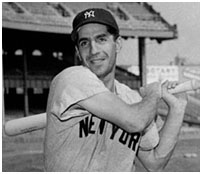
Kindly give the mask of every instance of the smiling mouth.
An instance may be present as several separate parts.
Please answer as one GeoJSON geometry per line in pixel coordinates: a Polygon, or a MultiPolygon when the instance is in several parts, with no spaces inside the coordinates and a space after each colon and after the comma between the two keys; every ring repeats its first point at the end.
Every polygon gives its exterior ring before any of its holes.
{"type": "Polygon", "coordinates": [[[89,61],[92,63],[99,63],[105,60],[104,58],[99,58],[101,59],[93,59],[89,61]]]}

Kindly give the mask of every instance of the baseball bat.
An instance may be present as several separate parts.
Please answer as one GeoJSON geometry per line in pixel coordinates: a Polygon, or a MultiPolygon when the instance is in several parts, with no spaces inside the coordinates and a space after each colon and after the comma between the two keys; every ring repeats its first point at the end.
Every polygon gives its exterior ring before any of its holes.
{"type": "Polygon", "coordinates": [[[25,117],[11,120],[6,122],[4,126],[4,131],[6,135],[11,136],[19,135],[25,133],[26,133],[37,130],[42,129],[46,127],[46,113],[40,113],[42,114],[38,114],[25,117]]]}
{"type": "MultiPolygon", "coordinates": [[[[17,135],[33,131],[45,128],[46,126],[46,113],[40,113],[42,114],[38,114],[22,118],[20,118],[12,120],[6,122],[4,127],[5,133],[6,135],[11,136],[17,135]]],[[[192,81],[187,81],[182,83],[178,85],[174,88],[169,90],[169,92],[173,94],[189,91],[196,90],[200,88],[200,84],[199,82],[195,80],[190,80],[192,81]]]]}

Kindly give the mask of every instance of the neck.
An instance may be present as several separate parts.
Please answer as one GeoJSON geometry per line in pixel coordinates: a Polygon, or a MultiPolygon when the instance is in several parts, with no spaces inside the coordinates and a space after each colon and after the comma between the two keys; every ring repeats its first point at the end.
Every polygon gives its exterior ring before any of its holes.
{"type": "Polygon", "coordinates": [[[112,74],[109,74],[106,76],[102,78],[102,76],[100,79],[104,84],[111,92],[115,92],[115,86],[114,82],[115,78],[115,73],[110,73],[112,74]]]}

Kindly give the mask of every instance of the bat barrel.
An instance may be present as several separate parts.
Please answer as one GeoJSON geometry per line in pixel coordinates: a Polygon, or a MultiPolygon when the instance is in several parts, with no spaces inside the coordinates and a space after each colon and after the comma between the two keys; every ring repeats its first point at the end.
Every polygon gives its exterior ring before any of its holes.
{"type": "Polygon", "coordinates": [[[46,113],[41,113],[43,114],[39,114],[26,117],[17,119],[11,120],[5,123],[4,127],[4,131],[6,135],[11,136],[17,135],[29,132],[40,129],[45,128],[46,124],[46,113]]]}

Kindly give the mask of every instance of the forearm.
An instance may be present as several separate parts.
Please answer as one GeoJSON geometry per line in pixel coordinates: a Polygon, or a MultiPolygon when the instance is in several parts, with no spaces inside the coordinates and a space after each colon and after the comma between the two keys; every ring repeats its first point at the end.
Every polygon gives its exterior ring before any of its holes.
{"type": "Polygon", "coordinates": [[[183,119],[184,111],[183,107],[180,108],[183,110],[175,109],[170,109],[165,122],[164,125],[159,133],[160,138],[159,140],[159,144],[153,149],[149,151],[140,150],[138,154],[139,159],[148,171],[161,171],[167,164],[174,150],[180,130],[183,119]]]}
{"type": "Polygon", "coordinates": [[[177,104],[180,106],[175,106],[170,109],[169,110],[166,120],[159,134],[160,138],[159,145],[156,147],[154,152],[156,157],[159,158],[164,158],[168,160],[169,159],[176,144],[180,130],[183,120],[185,108],[185,105],[181,104],[177,104]]]}

